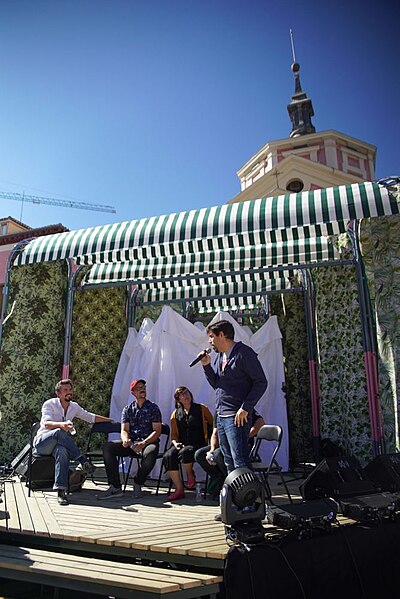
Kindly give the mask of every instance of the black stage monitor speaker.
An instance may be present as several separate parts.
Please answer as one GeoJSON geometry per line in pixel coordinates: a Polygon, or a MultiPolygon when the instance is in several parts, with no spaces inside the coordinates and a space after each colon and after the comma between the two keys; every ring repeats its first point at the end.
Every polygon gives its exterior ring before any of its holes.
{"type": "Polygon", "coordinates": [[[21,463],[25,460],[26,464],[27,463],[27,459],[29,452],[30,445],[28,443],[18,454],[13,460],[11,463],[11,468],[16,472],[19,474],[23,475],[25,473],[26,469],[26,465],[22,466],[21,468],[21,463]],[[23,470],[23,472],[20,471],[23,470]]]}
{"type": "Polygon", "coordinates": [[[356,458],[349,456],[347,457],[334,457],[326,458],[320,462],[307,478],[300,486],[300,491],[303,498],[307,500],[316,499],[323,497],[331,497],[336,499],[366,494],[376,493],[376,488],[363,472],[360,464],[356,458]]]}
{"type": "Polygon", "coordinates": [[[393,453],[391,454],[386,454],[375,457],[364,469],[364,474],[374,482],[381,491],[392,491],[390,492],[400,491],[400,453],[393,453]]]}
{"type": "MultiPolygon", "coordinates": [[[[32,489],[44,489],[53,487],[54,480],[55,462],[53,456],[41,456],[35,457],[32,458],[32,464],[31,483],[32,489]]],[[[15,469],[16,472],[27,480],[28,476],[29,451],[15,469]]]]}

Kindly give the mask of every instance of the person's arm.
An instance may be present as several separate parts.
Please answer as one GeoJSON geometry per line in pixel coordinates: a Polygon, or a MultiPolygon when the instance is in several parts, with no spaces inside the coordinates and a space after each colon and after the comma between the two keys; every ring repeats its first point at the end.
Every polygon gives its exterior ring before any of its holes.
{"type": "Polygon", "coordinates": [[[268,383],[265,374],[256,354],[254,351],[247,351],[240,356],[241,363],[241,367],[246,374],[248,375],[252,382],[252,386],[247,396],[243,402],[240,410],[246,411],[248,413],[254,408],[256,404],[261,398],[267,389],[268,383]]]}
{"type": "Polygon", "coordinates": [[[106,417],[99,415],[95,415],[95,422],[114,422],[114,420],[112,418],[106,417]]]}
{"type": "Polygon", "coordinates": [[[207,380],[214,390],[216,386],[219,379],[219,375],[215,372],[211,365],[211,359],[210,357],[207,353],[200,361],[203,367],[204,372],[207,379],[207,380]]]}
{"type": "Polygon", "coordinates": [[[207,453],[206,455],[206,459],[211,465],[213,462],[212,458],[215,450],[219,447],[219,443],[218,436],[217,428],[213,428],[213,429],[210,441],[210,449],[207,453]]]}
{"type": "Polygon", "coordinates": [[[255,421],[253,425],[250,430],[249,434],[249,438],[251,438],[255,437],[262,426],[265,425],[265,422],[261,415],[255,421]]]}
{"type": "Polygon", "coordinates": [[[182,445],[179,441],[179,433],[176,418],[176,410],[174,410],[174,411],[171,415],[170,421],[171,429],[171,442],[173,446],[177,449],[180,449],[182,445]]]}
{"type": "Polygon", "coordinates": [[[210,431],[212,432],[213,427],[214,423],[213,417],[208,407],[204,404],[200,404],[201,410],[202,420],[202,424],[205,444],[209,444],[210,439],[211,435],[210,436],[210,431]]]}
{"type": "Polygon", "coordinates": [[[69,431],[73,429],[73,424],[71,420],[61,421],[55,420],[54,417],[57,416],[52,405],[50,400],[45,402],[42,407],[42,421],[45,428],[49,430],[60,429],[65,431],[69,431]]]}
{"type": "Polygon", "coordinates": [[[153,422],[152,425],[153,430],[144,440],[140,441],[134,442],[134,446],[133,448],[135,452],[140,453],[148,445],[156,442],[159,437],[161,433],[162,427],[162,422],[153,422]]]}
{"type": "Polygon", "coordinates": [[[71,430],[75,427],[74,426],[71,420],[57,422],[55,421],[49,421],[49,420],[44,423],[45,428],[51,430],[59,428],[67,432],[71,430]]]}
{"type": "Polygon", "coordinates": [[[130,432],[130,423],[128,422],[122,422],[121,425],[121,438],[123,447],[125,448],[129,447],[131,443],[130,432]]]}
{"type": "Polygon", "coordinates": [[[213,426],[213,417],[210,411],[207,406],[203,406],[205,407],[205,416],[207,424],[211,427],[213,426]]]}

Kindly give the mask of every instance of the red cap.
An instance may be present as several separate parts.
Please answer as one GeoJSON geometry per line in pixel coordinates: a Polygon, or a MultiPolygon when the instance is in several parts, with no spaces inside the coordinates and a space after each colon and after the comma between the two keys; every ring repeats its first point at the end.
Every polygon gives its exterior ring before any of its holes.
{"type": "Polygon", "coordinates": [[[142,383],[146,385],[146,381],[142,379],[137,379],[139,380],[132,380],[131,384],[130,385],[130,391],[132,394],[132,392],[138,383],[142,383]]]}

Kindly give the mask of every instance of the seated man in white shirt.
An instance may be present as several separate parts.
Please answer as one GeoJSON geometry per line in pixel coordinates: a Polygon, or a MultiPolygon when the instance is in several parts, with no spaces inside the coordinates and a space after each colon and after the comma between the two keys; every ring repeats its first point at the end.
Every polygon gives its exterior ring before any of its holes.
{"type": "Polygon", "coordinates": [[[42,407],[42,415],[39,428],[34,440],[34,453],[38,455],[53,455],[55,459],[55,480],[53,488],[58,491],[58,504],[67,505],[66,491],[68,487],[69,465],[70,461],[80,461],[79,468],[88,475],[94,471],[94,467],[81,452],[70,436],[76,432],[72,420],[76,418],[92,423],[97,422],[112,422],[111,418],[96,415],[85,410],[77,403],[72,401],[73,393],[72,382],[68,379],[62,379],[55,386],[56,397],[45,401],[42,407]]]}

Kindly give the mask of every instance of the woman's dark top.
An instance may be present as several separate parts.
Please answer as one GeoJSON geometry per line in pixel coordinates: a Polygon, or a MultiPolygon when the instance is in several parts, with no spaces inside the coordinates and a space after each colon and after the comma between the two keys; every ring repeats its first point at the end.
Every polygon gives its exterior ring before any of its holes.
{"type": "Polygon", "coordinates": [[[186,446],[189,445],[197,449],[208,443],[208,434],[206,437],[205,432],[210,424],[212,427],[212,418],[211,414],[206,406],[192,402],[188,415],[180,405],[173,413],[171,419],[172,440],[178,441],[186,446]]]}

